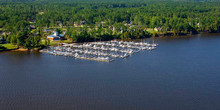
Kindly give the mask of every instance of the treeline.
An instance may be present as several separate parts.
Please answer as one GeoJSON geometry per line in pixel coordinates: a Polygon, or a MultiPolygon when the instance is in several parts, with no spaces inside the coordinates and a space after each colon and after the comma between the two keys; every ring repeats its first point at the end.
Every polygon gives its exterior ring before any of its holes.
{"type": "Polygon", "coordinates": [[[118,25],[114,25],[109,28],[104,28],[101,26],[100,26],[96,28],[90,28],[84,27],[77,29],[68,27],[67,30],[66,37],[74,42],[85,42],[106,40],[121,39],[137,39],[151,37],[152,35],[152,34],[148,32],[141,27],[137,27],[129,28],[125,26],[118,25]],[[116,29],[111,29],[114,28],[116,29]]]}
{"type": "Polygon", "coordinates": [[[172,33],[175,35],[193,33],[197,33],[202,31],[211,32],[220,32],[220,2],[215,1],[209,2],[211,0],[201,0],[197,1],[179,0],[180,1],[172,0],[173,1],[165,0],[147,0],[141,1],[127,0],[113,0],[101,1],[97,0],[91,1],[83,0],[85,1],[77,1],[67,0],[63,1],[57,0],[52,1],[48,0],[40,1],[42,0],[37,0],[35,1],[19,2],[0,1],[0,29],[6,33],[4,37],[7,41],[21,46],[32,47],[38,47],[39,41],[35,39],[41,39],[45,37],[42,31],[46,28],[64,28],[68,27],[67,36],[74,41],[79,42],[97,40],[107,40],[116,38],[120,38],[124,39],[129,38],[138,38],[149,37],[151,35],[146,29],[154,29],[161,33],[172,33]],[[83,21],[83,28],[73,28],[77,25],[81,25],[83,21]],[[30,41],[30,44],[26,43],[30,41]]]}

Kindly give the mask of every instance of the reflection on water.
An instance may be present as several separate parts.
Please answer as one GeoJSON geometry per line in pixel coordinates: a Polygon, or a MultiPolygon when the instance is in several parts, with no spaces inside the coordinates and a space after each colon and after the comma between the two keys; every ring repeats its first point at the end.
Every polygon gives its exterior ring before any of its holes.
{"type": "MultiPolygon", "coordinates": [[[[156,38],[155,42],[161,44],[156,50],[151,52],[145,51],[136,54],[126,59],[120,59],[109,63],[75,59],[71,57],[53,56],[46,54],[35,52],[0,52],[0,108],[3,110],[85,110],[220,110],[220,94],[219,96],[220,86],[220,71],[219,67],[220,63],[220,45],[219,47],[220,38],[220,34],[203,34],[192,37],[182,37],[156,38]]],[[[150,43],[153,40],[147,39],[150,43]]]]}

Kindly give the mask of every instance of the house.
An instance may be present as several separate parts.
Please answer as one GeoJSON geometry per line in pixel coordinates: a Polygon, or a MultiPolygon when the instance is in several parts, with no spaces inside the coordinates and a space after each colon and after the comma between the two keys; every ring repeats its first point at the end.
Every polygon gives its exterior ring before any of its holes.
{"type": "Polygon", "coordinates": [[[80,25],[83,26],[86,22],[87,21],[80,21],[80,25]]]}
{"type": "Polygon", "coordinates": [[[132,22],[130,21],[125,21],[127,22],[123,25],[126,26],[130,26],[131,27],[132,26],[132,22]]]}
{"type": "Polygon", "coordinates": [[[197,23],[197,26],[200,27],[201,26],[200,23],[197,23]]]}
{"type": "Polygon", "coordinates": [[[80,27],[80,25],[76,22],[74,22],[74,27],[80,27]]]}
{"type": "Polygon", "coordinates": [[[63,26],[63,25],[61,21],[57,21],[57,25],[61,27],[63,26]]]}
{"type": "Polygon", "coordinates": [[[47,36],[47,39],[55,41],[64,39],[65,31],[64,34],[57,34],[59,33],[55,31],[53,35],[51,35],[47,36]]]}
{"type": "Polygon", "coordinates": [[[30,29],[36,29],[36,27],[34,25],[30,25],[30,29]]]}
{"type": "Polygon", "coordinates": [[[44,32],[50,32],[52,30],[48,29],[45,29],[44,32]]]}
{"type": "Polygon", "coordinates": [[[3,36],[10,35],[12,33],[10,32],[3,32],[2,34],[3,36]]]}
{"type": "Polygon", "coordinates": [[[160,27],[155,27],[154,30],[157,31],[161,31],[163,29],[160,27]]]}
{"type": "Polygon", "coordinates": [[[113,25],[112,30],[113,31],[117,30],[116,29],[113,25]]]}
{"type": "Polygon", "coordinates": [[[83,27],[86,22],[87,21],[80,21],[80,23],[74,22],[74,27],[83,27]]]}

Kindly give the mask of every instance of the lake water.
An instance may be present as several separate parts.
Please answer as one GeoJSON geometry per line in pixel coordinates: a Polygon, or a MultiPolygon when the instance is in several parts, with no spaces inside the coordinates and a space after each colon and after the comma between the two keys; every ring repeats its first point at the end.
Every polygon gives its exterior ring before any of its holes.
{"type": "MultiPolygon", "coordinates": [[[[159,45],[157,49],[151,52],[145,51],[137,53],[126,59],[118,59],[110,63],[76,59],[70,57],[56,56],[52,56],[44,53],[28,52],[0,52],[0,106],[1,110],[220,110],[220,34],[203,34],[192,37],[172,38],[156,38],[155,40],[159,45]]],[[[146,39],[150,41],[151,39],[146,39]]]]}

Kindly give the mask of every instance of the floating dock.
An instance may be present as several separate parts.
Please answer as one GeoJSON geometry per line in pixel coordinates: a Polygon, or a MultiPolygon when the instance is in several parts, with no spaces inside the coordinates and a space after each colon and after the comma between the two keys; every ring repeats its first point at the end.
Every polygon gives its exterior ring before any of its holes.
{"type": "Polygon", "coordinates": [[[106,60],[102,59],[92,58],[80,57],[75,57],[75,58],[87,60],[90,60],[103,62],[110,62],[114,60],[106,60]]]}

